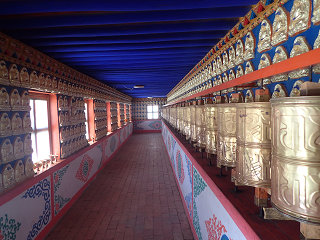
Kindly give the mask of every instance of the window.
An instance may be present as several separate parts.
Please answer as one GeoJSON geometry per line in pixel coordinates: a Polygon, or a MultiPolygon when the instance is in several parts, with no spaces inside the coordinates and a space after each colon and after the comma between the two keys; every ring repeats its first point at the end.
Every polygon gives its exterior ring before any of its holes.
{"type": "Polygon", "coordinates": [[[152,105],[154,106],[147,106],[147,118],[150,119],[156,119],[160,118],[158,116],[158,106],[156,105],[152,105]]]}
{"type": "Polygon", "coordinates": [[[85,114],[86,122],[85,120],[86,130],[86,139],[89,139],[89,130],[88,115],[88,104],[85,100],[85,114]]]}
{"type": "Polygon", "coordinates": [[[31,134],[33,152],[32,159],[34,163],[49,158],[51,153],[50,136],[49,126],[48,105],[48,97],[44,96],[43,98],[42,96],[36,97],[30,96],[30,100],[31,110],[30,112],[31,124],[33,130],[31,134]]]}

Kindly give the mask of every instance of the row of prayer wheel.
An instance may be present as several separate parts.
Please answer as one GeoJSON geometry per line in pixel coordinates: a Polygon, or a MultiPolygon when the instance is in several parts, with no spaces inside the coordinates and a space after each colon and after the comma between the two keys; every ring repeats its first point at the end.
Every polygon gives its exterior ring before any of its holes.
{"type": "Polygon", "coordinates": [[[207,153],[217,154],[217,167],[223,166],[235,168],[236,174],[235,179],[236,185],[243,185],[262,188],[271,188],[271,200],[273,207],[283,213],[300,221],[320,224],[320,96],[279,97],[270,99],[269,90],[257,89],[255,99],[252,90],[248,90],[245,99],[241,93],[232,94],[231,100],[226,96],[217,96],[214,100],[207,98],[205,103],[201,100],[181,104],[163,109],[163,116],[176,130],[185,135],[187,140],[191,140],[197,148],[204,148],[207,153]]]}

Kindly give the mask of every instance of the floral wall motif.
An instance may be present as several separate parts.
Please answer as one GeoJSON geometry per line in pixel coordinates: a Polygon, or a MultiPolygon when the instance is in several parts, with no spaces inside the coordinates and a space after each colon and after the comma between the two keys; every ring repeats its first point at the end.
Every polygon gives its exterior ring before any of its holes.
{"type": "Polygon", "coordinates": [[[57,215],[66,203],[67,203],[72,199],[70,198],[63,198],[63,197],[59,195],[55,195],[54,198],[54,214],[57,215]]]}
{"type": "Polygon", "coordinates": [[[94,162],[93,158],[92,160],[88,155],[85,155],[83,158],[83,159],[80,164],[80,165],[76,174],[76,177],[77,179],[82,181],[85,182],[87,181],[91,170],[94,162]]]}
{"type": "Polygon", "coordinates": [[[16,220],[14,219],[8,219],[8,215],[6,213],[4,216],[0,217],[0,240],[15,240],[17,231],[19,231],[21,224],[20,222],[16,222],[16,220]]]}
{"type": "Polygon", "coordinates": [[[59,187],[60,186],[63,175],[67,172],[68,168],[71,165],[69,164],[64,167],[60,169],[53,174],[54,184],[54,193],[56,192],[59,187]]]}
{"type": "Polygon", "coordinates": [[[30,240],[34,239],[43,228],[45,226],[49,223],[51,215],[51,201],[50,194],[51,184],[49,180],[48,179],[44,179],[26,191],[22,198],[43,198],[45,202],[44,207],[42,214],[38,217],[38,221],[34,223],[27,237],[28,240],[30,240]]]}
{"type": "Polygon", "coordinates": [[[182,158],[179,149],[176,154],[176,161],[177,167],[178,177],[180,184],[183,184],[185,178],[183,164],[182,158]]]}
{"type": "Polygon", "coordinates": [[[160,131],[162,128],[162,122],[158,120],[140,120],[138,121],[134,121],[134,131],[160,131]]]}

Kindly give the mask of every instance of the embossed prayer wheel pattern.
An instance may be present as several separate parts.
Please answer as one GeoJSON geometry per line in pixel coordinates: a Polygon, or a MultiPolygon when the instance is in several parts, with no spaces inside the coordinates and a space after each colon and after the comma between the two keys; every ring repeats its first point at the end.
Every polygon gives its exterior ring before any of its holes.
{"type": "Polygon", "coordinates": [[[206,151],[207,153],[216,154],[217,150],[217,108],[215,104],[206,104],[205,107],[205,121],[206,125],[205,138],[206,151]]]}
{"type": "Polygon", "coordinates": [[[262,103],[258,102],[254,102],[252,103],[240,103],[236,105],[237,111],[237,128],[236,132],[237,140],[237,149],[236,160],[237,164],[236,169],[236,179],[239,184],[244,184],[249,186],[258,187],[270,188],[271,182],[270,170],[271,158],[271,138],[270,134],[271,120],[271,106],[269,102],[262,103]]]}
{"type": "Polygon", "coordinates": [[[271,187],[272,193],[271,200],[275,208],[300,221],[305,221],[320,224],[320,122],[320,97],[316,96],[306,96],[302,97],[278,98],[271,100],[272,114],[272,142],[273,140],[271,171],[272,176],[271,187]]]}
{"type": "Polygon", "coordinates": [[[186,119],[185,130],[186,140],[189,140],[191,136],[191,108],[190,106],[186,106],[186,119]]]}
{"type": "Polygon", "coordinates": [[[191,105],[190,108],[190,114],[191,118],[189,119],[191,119],[190,124],[190,135],[191,141],[195,142],[197,141],[196,132],[196,107],[195,105],[191,105]]]}
{"type": "Polygon", "coordinates": [[[180,130],[180,120],[181,122],[180,113],[181,107],[177,107],[176,110],[177,108],[177,113],[176,124],[175,128],[179,130],[180,130]]]}
{"type": "Polygon", "coordinates": [[[204,105],[199,105],[197,106],[196,107],[196,132],[197,146],[203,148],[205,147],[205,124],[206,126],[205,119],[205,110],[204,105]]]}
{"type": "Polygon", "coordinates": [[[217,104],[218,124],[217,122],[218,128],[218,153],[217,151],[218,158],[218,162],[223,166],[232,167],[236,167],[236,106],[232,102],[227,104],[217,104]]]}
{"type": "Polygon", "coordinates": [[[185,131],[186,119],[186,107],[184,106],[182,107],[181,108],[181,119],[180,128],[180,132],[185,135],[185,131]]]}

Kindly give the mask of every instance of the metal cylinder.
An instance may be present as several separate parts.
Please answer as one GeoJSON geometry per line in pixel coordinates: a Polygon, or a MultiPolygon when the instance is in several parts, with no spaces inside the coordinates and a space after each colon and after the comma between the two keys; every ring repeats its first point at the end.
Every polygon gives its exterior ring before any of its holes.
{"type": "Polygon", "coordinates": [[[217,109],[216,104],[209,103],[205,103],[205,121],[206,125],[205,138],[206,152],[212,154],[216,154],[217,152],[217,109]]]}
{"type": "Polygon", "coordinates": [[[305,221],[320,224],[320,127],[320,96],[304,96],[302,97],[279,98],[271,99],[272,115],[272,153],[271,172],[272,176],[271,185],[272,194],[271,199],[273,206],[280,211],[300,221],[305,221]]]}
{"type": "Polygon", "coordinates": [[[180,115],[180,110],[181,108],[179,104],[176,108],[176,112],[177,114],[176,119],[176,123],[175,127],[179,132],[180,128],[180,120],[181,122],[180,115]]]}
{"type": "Polygon", "coordinates": [[[271,134],[270,130],[271,124],[271,106],[269,102],[254,102],[250,103],[242,103],[236,104],[236,119],[237,123],[236,132],[237,141],[236,164],[236,180],[238,184],[256,187],[270,188],[271,184],[270,168],[271,162],[271,134]]]}
{"type": "Polygon", "coordinates": [[[192,142],[196,142],[197,141],[196,132],[196,104],[197,104],[195,100],[191,106],[190,104],[190,114],[191,118],[189,119],[191,119],[190,124],[190,137],[192,142]]]}
{"type": "Polygon", "coordinates": [[[218,156],[217,160],[217,164],[222,166],[231,167],[236,167],[236,107],[234,103],[227,103],[225,104],[217,104],[218,124],[218,143],[217,156],[218,156]]]}
{"type": "Polygon", "coordinates": [[[204,101],[199,99],[198,104],[196,107],[196,133],[197,147],[201,148],[205,148],[205,125],[206,127],[205,118],[205,110],[204,101]]]}
{"type": "Polygon", "coordinates": [[[171,117],[172,121],[171,123],[172,127],[174,127],[175,129],[176,125],[176,116],[177,110],[176,106],[172,106],[174,107],[171,107],[171,113],[172,119],[171,117]]]}
{"type": "Polygon", "coordinates": [[[186,117],[187,113],[187,108],[186,104],[183,104],[182,109],[182,120],[181,127],[181,131],[183,135],[186,135],[186,127],[187,115],[186,117]]]}
{"type": "Polygon", "coordinates": [[[191,104],[193,104],[189,102],[186,108],[186,121],[185,130],[186,140],[189,140],[191,137],[191,104]]]}

